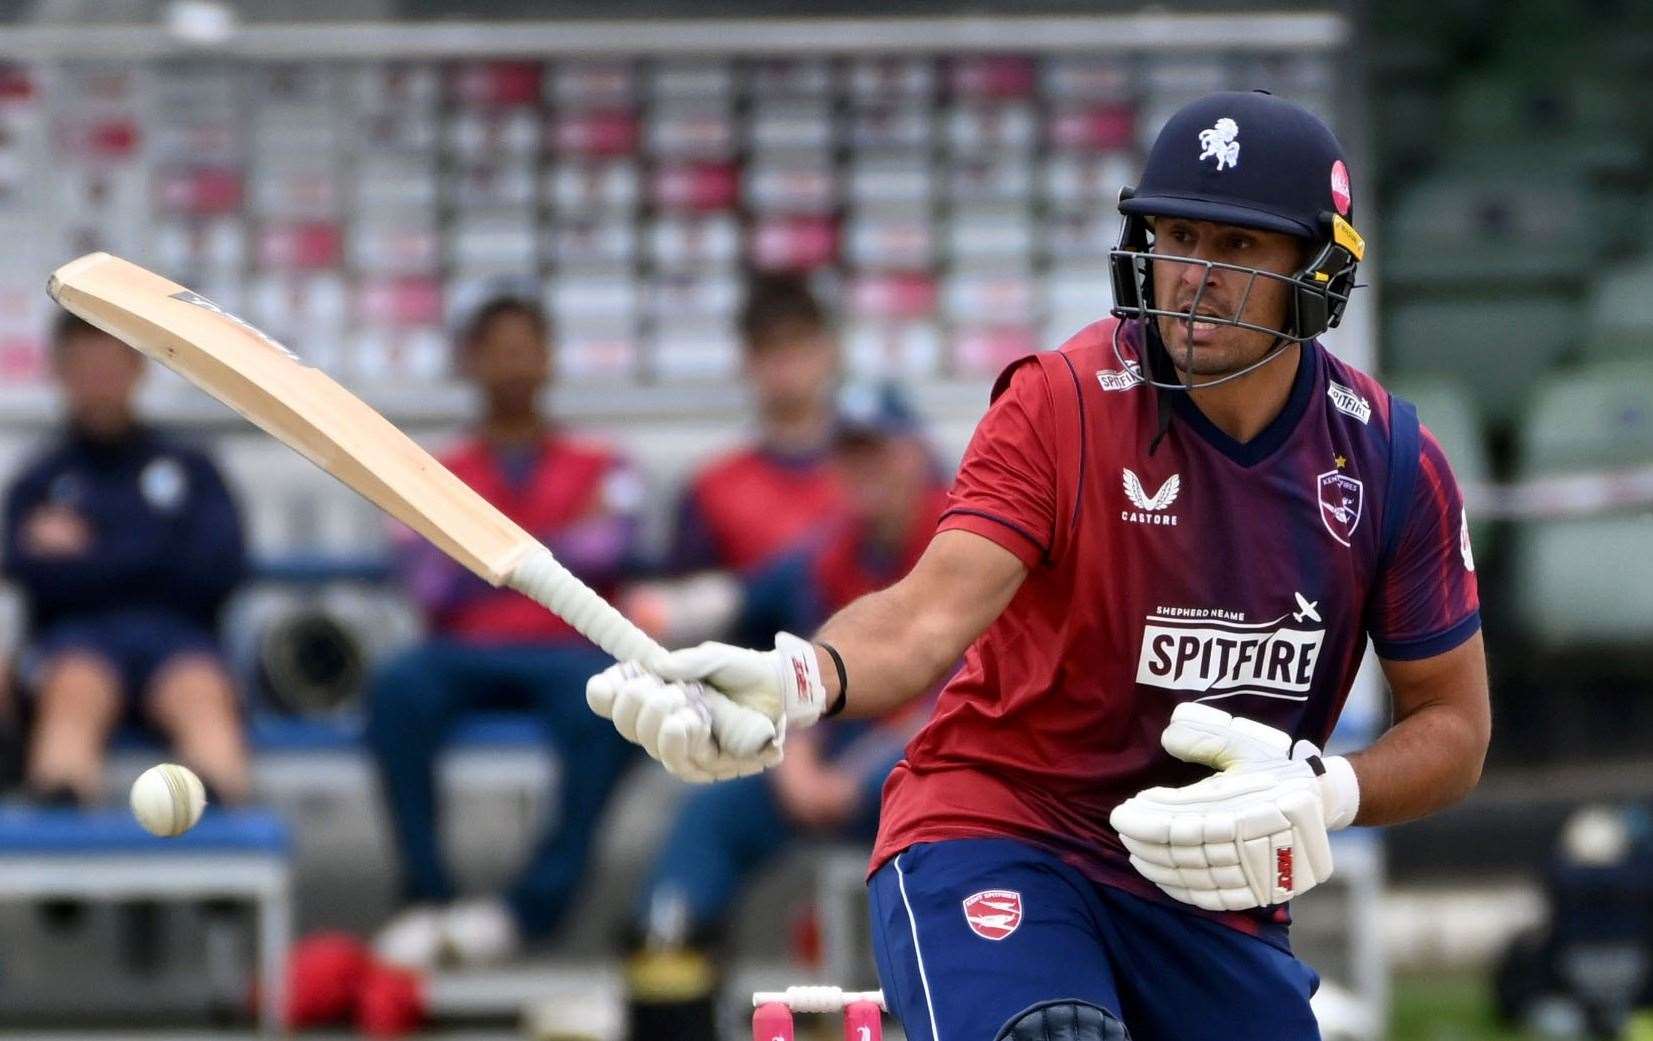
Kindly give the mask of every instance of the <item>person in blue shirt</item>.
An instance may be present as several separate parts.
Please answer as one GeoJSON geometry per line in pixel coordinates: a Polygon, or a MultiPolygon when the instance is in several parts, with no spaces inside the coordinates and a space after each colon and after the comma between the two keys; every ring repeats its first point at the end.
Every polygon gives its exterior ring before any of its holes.
{"type": "Polygon", "coordinates": [[[65,427],[13,480],[4,496],[3,575],[21,590],[27,606],[29,638],[19,663],[20,685],[32,699],[32,728],[26,738],[24,785],[45,801],[90,804],[101,799],[104,749],[111,733],[125,721],[147,723],[168,740],[179,759],[200,773],[213,801],[240,802],[249,794],[247,759],[237,698],[214,636],[220,609],[246,570],[240,515],[215,464],[202,452],[174,441],[139,421],[133,403],[146,366],[141,355],[77,317],[64,312],[54,329],[52,361],[67,420],[65,427]]]}

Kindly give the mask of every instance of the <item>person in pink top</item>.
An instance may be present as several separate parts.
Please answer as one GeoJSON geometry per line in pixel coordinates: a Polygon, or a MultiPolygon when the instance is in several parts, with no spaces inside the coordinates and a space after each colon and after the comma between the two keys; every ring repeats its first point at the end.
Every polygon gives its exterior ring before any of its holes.
{"type": "Polygon", "coordinates": [[[810,641],[782,632],[767,652],[710,643],[673,654],[653,672],[627,662],[592,678],[588,702],[674,771],[700,781],[736,776],[773,766],[789,733],[839,712],[877,715],[918,696],[962,653],[964,662],[886,784],[869,885],[875,956],[889,1007],[915,1041],[1194,1041],[1316,1041],[1315,974],[1290,952],[1285,905],[1331,875],[1333,830],[1410,821],[1458,801],[1477,783],[1490,735],[1490,709],[1474,567],[1462,499],[1441,449],[1410,405],[1331,353],[1317,338],[1343,316],[1362,254],[1346,156],[1330,129],[1306,109],[1257,91],[1191,101],[1161,129],[1137,186],[1122,195],[1112,316],[1005,370],[971,442],[934,538],[907,577],[840,610],[810,641]],[[1392,691],[1394,724],[1373,745],[1345,757],[1322,754],[1370,641],[1392,691]]]}
{"type": "MultiPolygon", "coordinates": [[[[610,660],[554,615],[514,591],[493,588],[408,531],[396,541],[405,586],[425,617],[429,637],[381,667],[370,688],[367,739],[378,765],[403,873],[405,909],[378,937],[381,955],[416,968],[444,959],[462,963],[498,961],[555,926],[582,878],[596,822],[630,758],[629,747],[586,710],[581,697],[584,677],[610,660]],[[511,889],[504,896],[454,904],[455,890],[439,849],[433,768],[440,748],[460,718],[477,710],[502,708],[528,711],[540,721],[560,763],[557,795],[548,824],[511,889]]],[[[536,305],[510,297],[483,304],[462,333],[457,348],[457,367],[480,393],[484,411],[471,433],[440,457],[443,463],[513,520],[547,544],[562,563],[603,594],[610,596],[634,556],[644,487],[635,469],[611,448],[562,430],[541,408],[541,392],[552,375],[548,323],[536,305]]]]}

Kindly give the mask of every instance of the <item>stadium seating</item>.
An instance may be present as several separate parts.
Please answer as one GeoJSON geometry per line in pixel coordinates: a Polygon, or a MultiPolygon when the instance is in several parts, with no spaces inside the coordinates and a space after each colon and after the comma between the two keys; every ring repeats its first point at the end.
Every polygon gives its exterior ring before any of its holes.
{"type": "Polygon", "coordinates": [[[1653,639],[1653,557],[1647,550],[1653,543],[1653,514],[1613,515],[1528,523],[1519,532],[1511,585],[1516,592],[1518,618],[1539,651],[1552,652],[1564,649],[1580,653],[1607,648],[1645,652],[1653,639]]]}
{"type": "MultiPolygon", "coordinates": [[[[320,719],[302,719],[259,712],[249,720],[249,741],[256,752],[321,752],[342,751],[361,752],[363,720],[355,716],[320,719]]],[[[548,743],[541,723],[525,713],[487,712],[471,714],[457,722],[448,743],[451,748],[503,751],[510,749],[539,749],[548,743]]]]}
{"type": "Polygon", "coordinates": [[[1388,370],[1408,374],[1430,374],[1452,378],[1472,393],[1479,411],[1490,424],[1501,425],[1512,419],[1534,375],[1562,360],[1569,345],[1580,338],[1580,308],[1565,296],[1529,294],[1524,296],[1429,299],[1390,307],[1383,354],[1388,370]]]}
{"type": "Polygon", "coordinates": [[[1592,287],[1587,317],[1588,333],[1584,343],[1584,355],[1593,360],[1653,358],[1653,257],[1632,266],[1612,269],[1592,287]]]}
{"type": "Polygon", "coordinates": [[[1556,76],[1535,80],[1522,76],[1528,70],[1517,67],[1508,72],[1465,77],[1456,85],[1448,102],[1448,128],[1456,149],[1469,160],[1487,149],[1498,157],[1517,157],[1542,151],[1545,166],[1610,172],[1631,170],[1645,152],[1635,134],[1641,118],[1627,95],[1608,84],[1574,70],[1571,76],[1556,76]]]}
{"type": "Polygon", "coordinates": [[[62,898],[103,900],[234,898],[254,902],[258,906],[260,1023],[264,1036],[273,1038],[282,1034],[283,981],[291,932],[289,832],[278,816],[264,811],[211,811],[187,835],[163,840],[144,832],[126,811],[118,809],[88,812],[9,807],[0,810],[0,900],[62,898]]]}
{"type": "Polygon", "coordinates": [[[1638,0],[1514,0],[1503,5],[1495,55],[1502,64],[1530,75],[1576,76],[1581,69],[1599,70],[1638,55],[1647,56],[1649,45],[1653,45],[1653,22],[1648,5],[1638,0]]]}
{"type": "MultiPolygon", "coordinates": [[[[1645,653],[1653,641],[1653,513],[1644,508],[1600,515],[1527,522],[1517,532],[1512,581],[1518,618],[1540,652],[1613,647],[1645,653]]],[[[1653,465],[1653,362],[1606,364],[1542,379],[1521,424],[1521,475],[1529,477],[1577,474],[1595,469],[1653,465]]]]}
{"type": "Polygon", "coordinates": [[[1653,464],[1653,361],[1602,364],[1542,377],[1521,423],[1520,474],[1524,476],[1551,475],[1584,470],[1653,464]]]}
{"type": "Polygon", "coordinates": [[[1411,292],[1484,291],[1490,287],[1535,286],[1551,290],[1580,284],[1601,245],[1598,215],[1603,204],[1575,179],[1547,171],[1499,169],[1494,171],[1449,170],[1417,182],[1394,202],[1384,234],[1386,285],[1411,292]]]}

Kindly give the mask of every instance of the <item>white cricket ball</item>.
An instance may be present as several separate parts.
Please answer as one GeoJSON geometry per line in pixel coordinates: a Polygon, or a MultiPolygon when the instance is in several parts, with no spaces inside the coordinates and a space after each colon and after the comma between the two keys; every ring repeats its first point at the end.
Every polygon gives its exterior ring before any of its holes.
{"type": "Polygon", "coordinates": [[[130,801],[134,816],[146,830],[159,837],[177,837],[198,823],[206,804],[206,796],[202,782],[192,771],[181,765],[168,763],[152,767],[141,774],[133,784],[130,801]]]}

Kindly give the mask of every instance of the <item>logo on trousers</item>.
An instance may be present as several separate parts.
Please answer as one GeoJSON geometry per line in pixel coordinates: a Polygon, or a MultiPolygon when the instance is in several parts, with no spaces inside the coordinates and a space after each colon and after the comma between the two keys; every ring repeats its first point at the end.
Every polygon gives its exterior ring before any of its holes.
{"type": "Polygon", "coordinates": [[[963,908],[968,926],[977,935],[990,941],[1000,941],[1011,935],[1018,927],[1022,919],[1022,900],[1019,892],[1007,890],[985,890],[972,895],[963,900],[963,908]]]}

